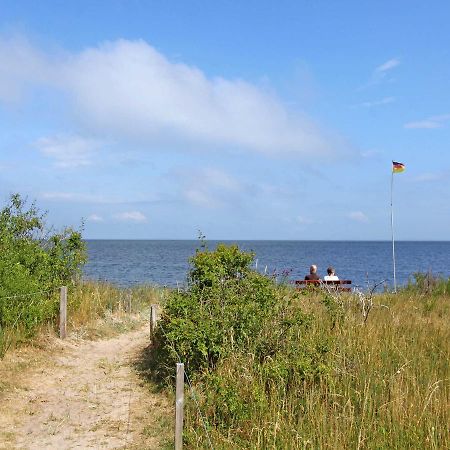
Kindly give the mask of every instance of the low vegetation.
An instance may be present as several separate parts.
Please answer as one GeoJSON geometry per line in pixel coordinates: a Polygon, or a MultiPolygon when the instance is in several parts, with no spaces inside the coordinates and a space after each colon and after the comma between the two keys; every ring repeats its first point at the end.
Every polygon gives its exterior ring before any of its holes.
{"type": "Polygon", "coordinates": [[[172,386],[175,362],[183,361],[194,388],[188,396],[185,438],[190,448],[333,448],[449,448],[450,399],[450,290],[450,280],[439,280],[427,275],[416,275],[416,281],[397,294],[357,295],[313,290],[298,292],[288,285],[277,285],[274,280],[250,269],[254,255],[221,245],[214,251],[200,249],[192,259],[187,290],[168,293],[152,355],[155,377],[172,386]]]}
{"type": "Polygon", "coordinates": [[[86,249],[80,231],[67,228],[57,232],[46,226],[46,215],[41,213],[34,203],[28,204],[20,195],[14,194],[0,213],[0,358],[4,356],[7,350],[33,339],[39,330],[52,331],[56,329],[58,320],[60,287],[64,285],[68,287],[68,326],[94,337],[114,332],[115,328],[135,326],[136,322],[129,313],[138,312],[146,308],[159,297],[159,291],[152,287],[136,287],[132,289],[121,289],[107,283],[82,281],[81,276],[82,268],[86,260],[86,249]],[[114,316],[114,320],[105,320],[114,316]],[[87,325],[96,323],[95,327],[87,325]]]}
{"type": "MultiPolygon", "coordinates": [[[[252,269],[254,254],[239,251],[239,247],[220,245],[212,252],[203,245],[192,258],[186,289],[164,290],[147,287],[120,289],[105,283],[82,282],[80,276],[86,253],[80,232],[71,229],[55,232],[45,227],[45,218],[34,205],[28,206],[20,196],[14,195],[0,214],[0,358],[11,347],[30,340],[42,328],[55,330],[58,318],[59,286],[69,286],[68,327],[92,337],[107,335],[135,325],[131,316],[163,298],[163,309],[152,348],[148,356],[152,376],[165,386],[173,386],[175,362],[183,362],[192,387],[186,397],[185,442],[189,448],[375,448],[450,448],[449,424],[450,420],[450,279],[438,279],[429,274],[416,274],[415,280],[396,294],[351,294],[315,289],[300,292],[252,269]],[[132,319],[114,321],[122,315],[132,319]]],[[[140,373],[148,373],[146,364],[140,373]]]]}
{"type": "Polygon", "coordinates": [[[58,312],[58,288],[63,285],[71,286],[78,277],[86,257],[84,245],[80,232],[67,228],[59,232],[54,232],[45,225],[45,215],[38,210],[35,204],[27,205],[26,201],[17,194],[11,196],[9,202],[0,212],[0,357],[14,342],[28,339],[33,336],[37,329],[45,323],[54,319],[58,312]]]}

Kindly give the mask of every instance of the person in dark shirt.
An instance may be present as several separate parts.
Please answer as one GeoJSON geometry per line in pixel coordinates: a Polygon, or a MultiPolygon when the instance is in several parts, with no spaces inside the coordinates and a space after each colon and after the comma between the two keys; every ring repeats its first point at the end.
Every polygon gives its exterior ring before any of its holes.
{"type": "Polygon", "coordinates": [[[310,274],[305,276],[305,280],[320,280],[320,276],[317,273],[317,266],[315,265],[311,265],[310,268],[310,274]]]}

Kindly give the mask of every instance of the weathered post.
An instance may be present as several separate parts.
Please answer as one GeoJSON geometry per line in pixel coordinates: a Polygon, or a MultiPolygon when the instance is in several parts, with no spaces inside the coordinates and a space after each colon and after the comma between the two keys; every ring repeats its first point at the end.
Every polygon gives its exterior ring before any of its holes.
{"type": "Polygon", "coordinates": [[[66,337],[67,325],[67,287],[63,285],[60,289],[60,339],[65,339],[66,337]]]}
{"type": "Polygon", "coordinates": [[[128,294],[128,313],[132,314],[132,294],[131,290],[129,290],[127,296],[128,294]]]}
{"type": "Polygon", "coordinates": [[[153,341],[157,324],[158,318],[159,320],[158,313],[158,305],[156,304],[152,304],[150,310],[150,340],[153,341]]]}
{"type": "Polygon", "coordinates": [[[183,443],[183,421],[184,399],[184,363],[177,363],[176,368],[176,395],[175,428],[175,450],[181,450],[183,443]]]}

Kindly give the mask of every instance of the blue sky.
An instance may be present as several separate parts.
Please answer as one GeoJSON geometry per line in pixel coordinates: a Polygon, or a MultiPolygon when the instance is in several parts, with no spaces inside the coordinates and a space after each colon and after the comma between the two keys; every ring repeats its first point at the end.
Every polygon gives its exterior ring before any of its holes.
{"type": "Polygon", "coordinates": [[[83,219],[86,238],[196,239],[199,229],[210,239],[390,239],[390,187],[392,159],[405,163],[407,171],[394,177],[395,228],[397,240],[448,240],[450,209],[450,10],[449,2],[387,1],[316,1],[180,2],[118,1],[34,2],[0,0],[0,200],[5,203],[10,193],[20,192],[48,211],[51,224],[79,226],[83,219]]]}

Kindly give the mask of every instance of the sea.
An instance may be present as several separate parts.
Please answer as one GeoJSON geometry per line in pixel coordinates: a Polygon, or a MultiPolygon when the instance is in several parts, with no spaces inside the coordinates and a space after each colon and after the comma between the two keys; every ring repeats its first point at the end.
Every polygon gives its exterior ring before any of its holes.
{"type": "MultiPolygon", "coordinates": [[[[324,276],[328,266],[333,266],[338,276],[342,279],[352,280],[352,285],[366,290],[377,284],[388,289],[393,286],[393,270],[392,243],[388,241],[285,241],[255,240],[251,241],[207,241],[207,247],[212,250],[221,242],[227,245],[237,244],[242,250],[255,252],[253,268],[281,280],[303,279],[308,272],[311,264],[317,264],[319,275],[324,276]]],[[[85,279],[107,281],[122,287],[129,287],[137,285],[185,286],[189,267],[189,260],[201,246],[199,240],[87,240],[88,261],[84,269],[85,279]]],[[[397,241],[395,247],[397,285],[403,285],[414,281],[414,273],[427,272],[446,278],[450,276],[450,241],[397,241]]]]}

